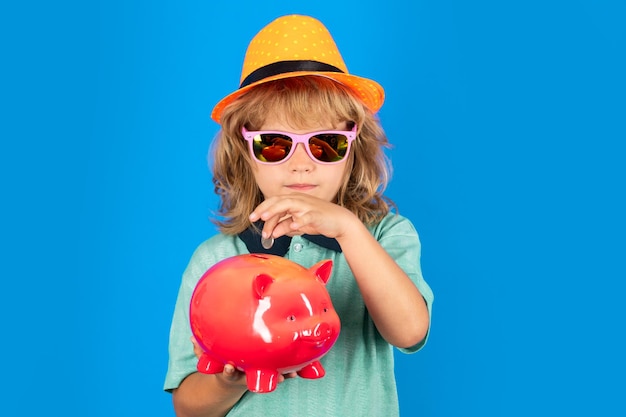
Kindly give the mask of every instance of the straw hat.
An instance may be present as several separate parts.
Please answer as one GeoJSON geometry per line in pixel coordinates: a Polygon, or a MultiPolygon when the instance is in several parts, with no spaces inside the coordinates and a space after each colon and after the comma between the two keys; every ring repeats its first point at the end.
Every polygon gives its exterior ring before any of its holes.
{"type": "Polygon", "coordinates": [[[349,74],[347,68],[331,35],[325,26],[318,20],[308,16],[298,15],[288,15],[276,19],[263,28],[250,42],[244,60],[239,89],[223,98],[214,108],[211,115],[212,119],[219,123],[220,117],[224,108],[238,97],[255,86],[269,81],[305,75],[315,75],[328,77],[350,88],[374,114],[379,110],[384,100],[384,89],[375,81],[349,74]]]}

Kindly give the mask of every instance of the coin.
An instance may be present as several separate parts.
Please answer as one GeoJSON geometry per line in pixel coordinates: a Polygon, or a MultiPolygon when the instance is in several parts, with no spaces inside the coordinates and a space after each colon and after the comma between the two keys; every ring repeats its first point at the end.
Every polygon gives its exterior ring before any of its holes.
{"type": "Polygon", "coordinates": [[[265,238],[261,237],[261,243],[262,247],[266,249],[270,249],[273,245],[274,243],[274,239],[273,237],[265,238]]]}

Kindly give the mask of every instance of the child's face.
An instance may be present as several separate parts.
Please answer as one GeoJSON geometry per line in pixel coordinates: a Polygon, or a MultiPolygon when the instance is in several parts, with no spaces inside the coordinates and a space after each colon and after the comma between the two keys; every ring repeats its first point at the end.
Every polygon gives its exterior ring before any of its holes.
{"type": "MultiPolygon", "coordinates": [[[[254,160],[252,167],[256,182],[265,198],[294,193],[305,193],[330,202],[334,200],[343,182],[347,158],[336,164],[321,164],[314,161],[307,153],[302,144],[298,144],[295,151],[287,161],[274,165],[260,164],[254,160]]],[[[300,134],[311,132],[327,130],[349,130],[345,122],[334,125],[330,123],[318,123],[305,129],[295,128],[284,121],[269,117],[259,130],[267,130],[288,132],[300,134]]]]}

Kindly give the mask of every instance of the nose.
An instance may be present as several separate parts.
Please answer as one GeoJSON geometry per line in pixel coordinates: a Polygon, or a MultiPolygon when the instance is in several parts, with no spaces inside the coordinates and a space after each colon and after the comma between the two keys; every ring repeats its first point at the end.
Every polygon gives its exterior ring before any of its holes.
{"type": "Polygon", "coordinates": [[[307,172],[311,171],[314,167],[314,161],[310,157],[306,151],[303,143],[296,144],[296,148],[293,154],[289,159],[288,162],[290,170],[294,172],[307,172]]]}

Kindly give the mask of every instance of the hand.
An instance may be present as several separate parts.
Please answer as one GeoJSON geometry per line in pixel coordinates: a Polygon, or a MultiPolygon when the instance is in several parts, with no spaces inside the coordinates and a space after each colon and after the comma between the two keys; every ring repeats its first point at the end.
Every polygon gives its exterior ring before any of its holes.
{"type": "MultiPolygon", "coordinates": [[[[235,385],[246,386],[246,382],[245,373],[237,370],[232,364],[225,364],[223,371],[219,374],[214,374],[222,384],[227,385],[235,385]]],[[[198,359],[201,357],[204,352],[193,335],[190,339],[193,345],[194,353],[198,359]]]]}
{"type": "Polygon", "coordinates": [[[250,220],[254,222],[260,219],[265,222],[262,232],[264,237],[279,237],[283,235],[310,234],[315,235],[323,235],[330,238],[340,237],[346,233],[352,221],[358,221],[355,215],[348,210],[336,204],[302,193],[297,193],[272,197],[262,202],[250,215],[250,220]]]}
{"type": "MultiPolygon", "coordinates": [[[[238,385],[247,388],[247,385],[245,373],[236,369],[232,364],[226,364],[221,374],[216,374],[217,378],[222,384],[231,386],[238,385]]],[[[200,358],[204,351],[199,345],[196,339],[192,335],[191,340],[193,346],[195,355],[200,358]]],[[[297,372],[292,372],[281,375],[279,375],[277,383],[280,384],[286,379],[292,378],[297,376],[297,372]]]]}

